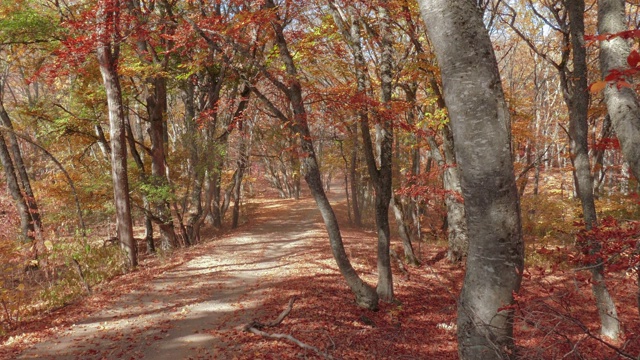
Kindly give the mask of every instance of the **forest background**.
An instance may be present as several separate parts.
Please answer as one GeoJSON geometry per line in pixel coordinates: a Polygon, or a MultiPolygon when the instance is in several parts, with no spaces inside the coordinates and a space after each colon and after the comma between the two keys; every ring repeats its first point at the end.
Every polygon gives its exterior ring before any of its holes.
{"type": "MultiPolygon", "coordinates": [[[[393,274],[432,265],[439,259],[463,267],[480,241],[471,226],[490,208],[478,209],[466,196],[483,185],[471,186],[472,169],[459,166],[455,156],[477,153],[490,154],[501,146],[481,148],[482,136],[466,142],[449,117],[455,102],[447,93],[445,64],[428,17],[440,4],[443,15],[466,9],[491,39],[490,51],[472,43],[470,49],[494,59],[507,111],[499,121],[507,121],[509,161],[518,216],[507,241],[495,234],[487,244],[507,242],[514,256],[508,281],[499,276],[479,285],[497,288],[488,318],[474,318],[472,340],[466,339],[459,306],[458,345],[480,338],[486,351],[473,355],[459,349],[462,358],[514,355],[513,322],[550,337],[555,347],[538,348],[540,358],[601,354],[637,359],[640,340],[637,327],[640,298],[638,287],[638,190],[640,115],[634,82],[640,60],[636,45],[640,7],[635,1],[453,1],[449,2],[396,0],[376,1],[198,1],[142,0],[58,1],[2,0],[0,15],[0,153],[3,168],[0,225],[0,333],[6,337],[17,334],[30,317],[63,306],[118,275],[135,270],[141,258],[170,256],[175,249],[203,242],[213,230],[235,229],[250,216],[246,204],[265,191],[265,182],[282,198],[300,198],[306,181],[326,225],[335,260],[359,306],[370,309],[395,301],[393,274]],[[376,231],[377,285],[375,289],[358,277],[343,246],[338,222],[325,194],[333,186],[343,187],[347,203],[341,223],[376,231]],[[420,258],[415,246],[435,248],[436,260],[420,258]],[[591,302],[595,317],[582,318],[582,301],[591,302]],[[632,99],[626,112],[615,107],[620,96],[632,99]],[[521,278],[536,280],[520,290],[521,278]],[[623,49],[611,55],[607,43],[623,49]],[[389,244],[399,238],[398,250],[389,244]]],[[[473,285],[467,272],[466,290],[473,285]]],[[[494,266],[480,260],[479,267],[494,266]]]]}

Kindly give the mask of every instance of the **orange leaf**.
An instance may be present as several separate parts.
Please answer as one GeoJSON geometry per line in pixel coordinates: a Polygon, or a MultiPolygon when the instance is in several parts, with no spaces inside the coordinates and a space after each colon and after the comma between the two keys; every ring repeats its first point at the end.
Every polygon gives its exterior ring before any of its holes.
{"type": "Polygon", "coordinates": [[[590,85],[590,92],[592,93],[596,93],[601,91],[606,87],[607,83],[606,81],[598,81],[590,85]]]}

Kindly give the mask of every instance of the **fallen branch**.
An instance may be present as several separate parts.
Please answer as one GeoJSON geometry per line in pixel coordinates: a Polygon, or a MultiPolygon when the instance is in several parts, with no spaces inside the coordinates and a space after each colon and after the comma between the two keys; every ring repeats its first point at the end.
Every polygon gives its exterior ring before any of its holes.
{"type": "Polygon", "coordinates": [[[276,333],[268,333],[259,329],[278,326],[291,311],[296,298],[292,297],[289,302],[287,308],[281,312],[281,313],[274,321],[266,323],[262,323],[256,320],[254,320],[250,323],[244,326],[242,330],[267,338],[280,340],[281,339],[287,340],[295,344],[304,349],[313,351],[317,354],[325,358],[325,359],[334,360],[335,358],[315,347],[302,342],[299,340],[288,334],[276,333]]]}

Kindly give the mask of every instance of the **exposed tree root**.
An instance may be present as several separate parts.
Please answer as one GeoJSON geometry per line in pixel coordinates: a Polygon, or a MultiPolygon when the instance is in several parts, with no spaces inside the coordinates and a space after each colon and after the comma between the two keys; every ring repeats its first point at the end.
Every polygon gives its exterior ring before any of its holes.
{"type": "Polygon", "coordinates": [[[287,308],[281,312],[281,313],[274,321],[266,323],[262,323],[256,320],[254,320],[250,323],[244,326],[242,330],[267,338],[280,340],[283,339],[293,343],[304,349],[313,351],[326,359],[334,360],[335,358],[329,354],[315,347],[302,342],[299,340],[288,334],[276,333],[268,333],[259,329],[278,326],[291,311],[296,298],[292,297],[289,302],[287,308]]]}

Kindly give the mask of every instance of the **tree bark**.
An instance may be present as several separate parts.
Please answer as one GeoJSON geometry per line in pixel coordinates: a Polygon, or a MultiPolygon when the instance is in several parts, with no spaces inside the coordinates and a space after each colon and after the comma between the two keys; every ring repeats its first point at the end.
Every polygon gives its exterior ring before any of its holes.
{"type": "Polygon", "coordinates": [[[29,213],[29,209],[21,191],[16,175],[14,165],[4,139],[4,135],[0,131],[0,163],[4,169],[7,186],[12,197],[16,204],[21,223],[21,240],[24,242],[33,240],[33,230],[34,230],[29,213]]]}
{"type": "MultiPolygon", "coordinates": [[[[378,10],[381,21],[380,28],[382,53],[380,62],[381,90],[381,101],[385,110],[379,122],[380,169],[370,169],[370,173],[377,172],[377,176],[373,177],[376,188],[375,213],[378,236],[377,256],[378,282],[376,290],[380,299],[390,303],[394,298],[392,274],[390,260],[390,241],[389,208],[392,195],[393,129],[393,120],[391,115],[392,75],[393,48],[391,40],[390,19],[387,7],[387,1],[383,1],[378,10]]],[[[372,153],[364,156],[372,156],[372,153]]],[[[369,166],[373,163],[368,161],[369,166]]]]}
{"type": "Polygon", "coordinates": [[[430,136],[427,139],[432,150],[432,155],[440,167],[443,168],[443,187],[446,192],[445,197],[445,204],[447,208],[446,222],[447,226],[448,242],[447,258],[450,263],[460,263],[468,253],[468,235],[464,203],[457,195],[462,193],[459,170],[457,164],[455,164],[455,159],[452,135],[449,129],[449,125],[445,125],[442,132],[443,140],[443,146],[444,157],[440,152],[437,144],[434,138],[430,136]]]}
{"type": "MultiPolygon", "coordinates": [[[[380,116],[378,129],[379,139],[378,145],[380,160],[380,168],[377,167],[369,125],[368,111],[364,102],[358,111],[363,143],[364,154],[369,174],[375,187],[375,215],[378,238],[377,249],[377,260],[378,278],[377,293],[381,300],[389,302],[393,300],[393,285],[389,250],[390,246],[389,209],[391,199],[393,142],[392,118],[389,110],[392,90],[392,80],[391,71],[393,50],[390,35],[390,27],[388,11],[385,7],[387,2],[383,1],[378,8],[378,12],[382,20],[380,29],[382,54],[380,62],[381,86],[381,101],[385,107],[385,111],[380,116]]],[[[365,98],[367,84],[366,64],[361,43],[359,21],[354,14],[350,20],[351,26],[347,29],[347,20],[341,10],[335,2],[331,1],[329,5],[333,18],[353,53],[358,96],[365,98]]]]}
{"type": "Polygon", "coordinates": [[[351,202],[353,214],[353,221],[355,226],[360,227],[362,226],[362,217],[359,202],[359,176],[357,169],[358,157],[358,126],[354,123],[351,127],[351,133],[353,141],[349,165],[349,174],[351,190],[351,202]]]}
{"type": "Polygon", "coordinates": [[[461,172],[461,182],[469,234],[469,251],[465,276],[459,304],[457,326],[459,355],[461,359],[502,359],[512,357],[514,348],[512,311],[504,307],[513,303],[513,294],[519,290],[523,268],[524,254],[518,198],[510,147],[510,119],[491,42],[483,23],[482,13],[473,2],[466,0],[419,0],[421,12],[440,67],[446,104],[448,108],[454,140],[456,156],[461,172]]]}
{"type": "MultiPolygon", "coordinates": [[[[622,152],[635,177],[640,181],[640,105],[636,93],[632,88],[618,87],[612,84],[606,87],[604,92],[606,105],[616,134],[620,143],[622,152]]],[[[611,34],[627,30],[627,25],[625,13],[625,0],[598,0],[598,33],[603,34],[611,34]]],[[[628,40],[617,37],[610,40],[600,42],[600,62],[601,72],[604,78],[612,69],[622,70],[628,69],[627,58],[630,52],[630,44],[628,40]]]]}
{"type": "Polygon", "coordinates": [[[119,21],[119,0],[100,0],[96,18],[98,26],[97,35],[98,40],[97,47],[97,56],[107,98],[110,126],[111,157],[112,175],[116,213],[118,236],[121,246],[127,254],[128,264],[131,268],[137,267],[137,251],[134,239],[130,207],[125,128],[121,89],[117,69],[117,60],[119,49],[116,41],[116,45],[112,44],[112,36],[115,36],[115,31],[112,27],[117,25],[119,21]]]}
{"type": "Polygon", "coordinates": [[[199,238],[199,233],[196,233],[196,229],[195,225],[203,214],[202,199],[204,176],[203,164],[200,163],[200,152],[198,144],[201,139],[198,132],[196,121],[195,98],[195,87],[190,78],[184,86],[185,122],[187,147],[189,156],[191,175],[191,182],[189,198],[188,212],[186,218],[187,235],[190,244],[195,244],[199,238]]]}
{"type": "MultiPolygon", "coordinates": [[[[126,120],[125,128],[127,141],[133,158],[140,173],[139,178],[144,184],[148,181],[142,157],[136,147],[136,142],[131,125],[130,120],[126,120]]],[[[147,246],[147,253],[152,254],[156,252],[155,245],[153,239],[153,226],[151,216],[151,207],[147,195],[143,193],[142,197],[144,212],[145,234],[145,242],[147,246]]],[[[141,135],[138,142],[143,143],[141,135]]],[[[138,133],[141,134],[141,129],[138,129],[138,133]]],[[[140,119],[138,118],[137,120],[139,124],[140,119]]]]}
{"type": "MultiPolygon", "coordinates": [[[[37,203],[31,184],[17,139],[17,138],[13,132],[9,131],[5,135],[8,145],[9,150],[12,155],[13,160],[23,195],[29,211],[28,213],[32,222],[32,229],[38,237],[41,237],[42,231],[42,223],[37,203]]],[[[7,128],[13,130],[13,125],[11,119],[4,106],[2,96],[2,91],[0,91],[0,123],[7,128]]]]}
{"type": "Polygon", "coordinates": [[[405,260],[408,264],[416,266],[421,265],[414,253],[411,238],[411,236],[405,223],[406,219],[405,213],[401,207],[400,201],[393,196],[392,196],[390,205],[393,211],[394,215],[398,228],[398,232],[402,242],[405,260]]]}
{"type": "MultiPolygon", "coordinates": [[[[148,81],[149,85],[149,94],[147,98],[147,109],[150,124],[148,131],[151,141],[151,185],[161,189],[160,193],[167,196],[171,193],[168,189],[169,185],[167,177],[164,132],[167,103],[166,84],[166,80],[160,77],[156,77],[148,81]]],[[[160,246],[165,250],[173,248],[177,246],[173,220],[169,204],[170,199],[162,197],[154,199],[156,215],[160,221],[158,225],[160,234],[160,246]]]]}
{"type": "MultiPolygon", "coordinates": [[[[587,58],[584,37],[584,17],[585,5],[584,0],[566,0],[566,6],[570,21],[569,26],[573,56],[573,62],[572,85],[570,91],[570,98],[567,98],[569,107],[569,129],[571,158],[574,169],[574,176],[576,191],[581,202],[586,231],[597,225],[597,217],[593,189],[593,182],[588,151],[588,109],[589,103],[587,58]]],[[[621,331],[616,309],[614,302],[607,289],[604,277],[604,269],[601,258],[594,264],[590,264],[593,281],[592,288],[601,322],[601,335],[614,339],[618,339],[621,331]]],[[[588,243],[591,253],[595,253],[599,250],[594,240],[588,243]]]]}

